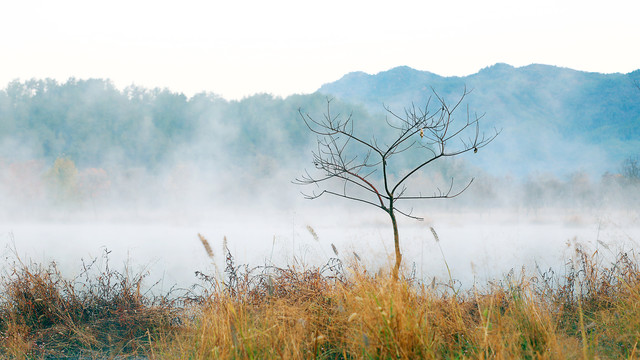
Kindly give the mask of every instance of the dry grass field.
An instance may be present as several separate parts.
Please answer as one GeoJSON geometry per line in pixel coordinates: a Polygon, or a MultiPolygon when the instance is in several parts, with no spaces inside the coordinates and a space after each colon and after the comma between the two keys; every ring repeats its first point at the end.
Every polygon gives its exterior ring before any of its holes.
{"type": "MultiPolygon", "coordinates": [[[[620,253],[614,261],[604,262],[598,252],[577,246],[562,273],[540,272],[534,274],[513,271],[498,282],[479,285],[464,291],[454,285],[453,279],[423,283],[406,276],[395,283],[388,274],[367,272],[355,257],[350,263],[333,258],[321,267],[290,266],[285,268],[264,266],[252,268],[235,264],[232,254],[227,251],[226,262],[216,274],[198,274],[199,286],[158,295],[143,289],[144,274],[132,274],[92,262],[84,265],[84,271],[74,278],[64,278],[54,263],[47,265],[28,263],[15,259],[12,269],[3,274],[0,289],[0,357],[17,359],[93,358],[138,359],[528,359],[603,359],[640,358],[640,268],[634,252],[620,253]]],[[[200,237],[206,251],[210,255],[207,239],[200,237]]]]}

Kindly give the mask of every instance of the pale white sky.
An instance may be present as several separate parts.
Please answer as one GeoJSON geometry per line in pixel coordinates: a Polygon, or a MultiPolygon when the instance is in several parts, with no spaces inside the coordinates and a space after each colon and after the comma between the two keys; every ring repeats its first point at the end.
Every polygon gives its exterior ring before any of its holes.
{"type": "Polygon", "coordinates": [[[424,1],[327,0],[323,1],[283,0],[262,1],[244,0],[211,1],[197,0],[166,1],[158,0],[23,0],[6,2],[0,6],[0,87],[4,88],[10,80],[49,77],[63,81],[69,78],[109,78],[120,88],[134,83],[146,87],[167,87],[190,96],[200,91],[211,91],[231,100],[261,92],[284,96],[294,93],[309,93],[351,71],[380,72],[402,64],[447,76],[465,76],[497,62],[504,62],[517,66],[540,63],[598,72],[629,72],[640,68],[640,0],[579,1],[546,0],[424,1]]]}

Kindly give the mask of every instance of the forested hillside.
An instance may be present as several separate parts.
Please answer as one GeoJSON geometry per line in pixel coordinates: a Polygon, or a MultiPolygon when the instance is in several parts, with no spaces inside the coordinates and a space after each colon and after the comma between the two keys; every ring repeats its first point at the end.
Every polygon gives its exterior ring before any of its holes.
{"type": "Polygon", "coordinates": [[[47,79],[10,83],[5,90],[0,92],[0,139],[4,157],[34,157],[51,161],[60,156],[67,156],[80,165],[95,166],[111,161],[117,161],[124,165],[152,168],[165,161],[177,151],[189,149],[191,155],[205,157],[214,153],[224,152],[225,156],[245,159],[257,156],[288,157],[294,155],[311,140],[298,118],[298,106],[321,111],[325,101],[322,95],[294,96],[286,99],[276,98],[269,95],[257,95],[238,101],[227,101],[213,94],[198,94],[189,99],[182,94],[163,89],[146,89],[132,86],[120,91],[107,80],[94,79],[88,80],[71,79],[63,84],[47,79]]]}
{"type": "Polygon", "coordinates": [[[116,89],[110,81],[97,79],[83,80],[71,79],[63,83],[48,79],[11,82],[0,94],[0,156],[7,158],[37,158],[51,162],[62,155],[82,166],[99,166],[112,161],[122,165],[152,168],[176,156],[206,159],[215,155],[245,161],[252,159],[273,160],[280,166],[303,159],[314,139],[300,119],[298,108],[317,117],[326,112],[326,97],[335,98],[332,103],[333,114],[352,115],[356,123],[366,129],[382,129],[385,124],[385,105],[397,113],[412,105],[422,106],[435,92],[450,102],[457,101],[464,88],[472,89],[464,104],[472,114],[484,114],[483,126],[487,131],[494,127],[502,130],[501,136],[487,149],[488,155],[473,161],[491,173],[521,176],[542,170],[561,175],[583,170],[596,177],[607,171],[616,173],[624,160],[637,154],[640,147],[640,91],[633,83],[640,80],[640,71],[628,74],[598,74],[540,65],[515,68],[502,63],[465,77],[444,77],[403,67],[372,75],[353,73],[336,82],[325,85],[315,94],[290,96],[284,99],[262,94],[235,101],[228,101],[210,93],[203,93],[190,97],[165,89],[148,89],[132,86],[122,90],[116,89]]]}
{"type": "MultiPolygon", "coordinates": [[[[102,201],[128,208],[160,206],[163,201],[171,201],[174,207],[190,208],[189,200],[197,201],[200,205],[214,201],[256,201],[261,197],[280,192],[292,198],[299,193],[281,191],[311,161],[310,148],[315,145],[315,138],[300,119],[299,109],[321,116],[328,106],[326,96],[318,94],[289,96],[285,99],[262,94],[235,101],[227,101],[213,94],[203,93],[190,97],[164,89],[148,89],[132,86],[119,91],[109,80],[94,79],[84,80],[70,79],[63,83],[46,79],[10,82],[0,95],[0,197],[9,205],[1,209],[14,215],[21,209],[25,214],[46,211],[44,204],[66,205],[91,204],[102,201]]],[[[370,119],[362,107],[332,101],[333,109],[344,113],[351,112],[360,119],[370,119]]]]}

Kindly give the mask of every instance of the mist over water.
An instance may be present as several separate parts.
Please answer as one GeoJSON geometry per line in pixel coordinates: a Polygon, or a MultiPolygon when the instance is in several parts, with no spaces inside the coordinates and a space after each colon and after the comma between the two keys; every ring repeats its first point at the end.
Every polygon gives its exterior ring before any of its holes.
{"type": "MultiPolygon", "coordinates": [[[[278,175],[262,184],[280,191],[260,196],[258,187],[243,187],[244,195],[231,193],[219,198],[195,198],[165,193],[154,198],[124,199],[121,206],[106,202],[97,202],[63,210],[53,208],[0,223],[0,240],[6,265],[10,265],[18,255],[23,262],[49,263],[54,260],[65,273],[72,275],[81,272],[83,259],[86,263],[108,251],[111,268],[127,267],[133,272],[149,272],[147,286],[156,283],[155,290],[166,290],[174,285],[186,287],[196,282],[195,271],[212,274],[225,268],[224,237],[237,265],[320,266],[335,257],[352,264],[356,253],[362,265],[372,272],[389,270],[393,254],[393,233],[388,215],[378,209],[337,198],[325,197],[311,201],[302,199],[298,188],[278,175]],[[214,250],[214,261],[209,259],[197,236],[198,232],[208,239],[214,250]],[[318,235],[317,241],[308,227],[318,235]],[[332,243],[339,254],[334,254],[332,243]]],[[[552,268],[560,273],[566,261],[570,260],[577,244],[612,258],[619,252],[638,248],[640,217],[634,208],[561,206],[538,207],[509,204],[484,207],[473,187],[456,199],[428,201],[414,204],[414,214],[425,217],[424,222],[400,217],[399,227],[405,272],[428,283],[435,277],[440,282],[448,282],[447,263],[454,278],[465,288],[491,280],[500,280],[511,270],[518,272],[524,267],[530,272],[552,268]],[[439,243],[434,238],[431,227],[438,233],[439,243]]]]}
{"type": "MultiPolygon", "coordinates": [[[[110,191],[70,203],[60,202],[45,193],[3,207],[0,235],[4,264],[10,266],[18,257],[24,262],[48,263],[54,260],[62,271],[70,276],[80,273],[83,264],[98,259],[108,250],[111,268],[121,269],[126,266],[132,273],[148,273],[147,286],[155,284],[154,291],[165,291],[174,286],[187,287],[197,282],[196,271],[212,274],[225,269],[226,250],[222,247],[224,237],[236,264],[281,266],[321,266],[336,257],[347,263],[355,262],[355,253],[370,272],[390,269],[393,256],[393,233],[388,215],[368,205],[328,196],[306,201],[300,193],[310,191],[291,182],[306,166],[301,163],[263,177],[245,173],[232,166],[217,176],[209,171],[215,165],[205,162],[198,164],[183,163],[155,172],[139,170],[126,176],[111,176],[110,191]],[[214,262],[208,257],[196,234],[202,234],[213,246],[214,262]],[[316,241],[309,227],[318,235],[316,241]]],[[[457,198],[429,200],[407,204],[403,207],[426,219],[422,221],[399,217],[399,228],[405,273],[429,284],[435,276],[437,282],[448,282],[447,263],[453,278],[464,288],[501,280],[512,270],[519,273],[523,266],[530,273],[551,268],[561,273],[566,262],[572,258],[576,244],[612,259],[618,252],[637,249],[640,236],[640,220],[634,187],[617,189],[607,182],[564,180],[540,177],[523,182],[491,177],[480,172],[469,189],[457,198]],[[438,233],[439,243],[434,238],[431,227],[438,233]]],[[[432,191],[449,185],[442,174],[428,172],[409,185],[432,191]]],[[[461,189],[469,180],[461,170],[454,186],[461,189]]]]}

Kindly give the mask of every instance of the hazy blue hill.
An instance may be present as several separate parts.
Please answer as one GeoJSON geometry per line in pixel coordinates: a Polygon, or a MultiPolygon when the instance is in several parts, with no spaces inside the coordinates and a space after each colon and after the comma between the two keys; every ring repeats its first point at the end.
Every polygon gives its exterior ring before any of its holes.
{"type": "Polygon", "coordinates": [[[408,67],[399,67],[374,75],[359,73],[348,74],[338,81],[324,85],[318,91],[345,101],[365,105],[370,112],[383,111],[382,103],[397,111],[412,104],[423,104],[432,94],[432,88],[449,102],[455,101],[466,87],[473,90],[467,99],[471,112],[486,113],[485,129],[493,126],[503,129],[503,133],[482,155],[472,160],[493,173],[523,175],[533,172],[550,172],[558,174],[569,174],[576,171],[585,171],[595,176],[607,171],[615,172],[624,159],[640,153],[640,91],[634,84],[640,77],[640,71],[624,74],[604,74],[583,72],[565,68],[535,64],[518,68],[506,64],[498,63],[466,77],[442,77],[429,72],[415,70],[408,67]]]}
{"type": "Polygon", "coordinates": [[[373,111],[382,110],[384,104],[393,107],[409,105],[411,101],[420,102],[424,101],[430,93],[430,87],[444,88],[459,85],[465,86],[463,81],[454,84],[455,78],[445,78],[429,72],[416,70],[406,66],[400,66],[375,75],[371,75],[361,72],[349,73],[339,80],[335,82],[323,85],[318,92],[335,96],[345,101],[363,104],[373,111]]]}

